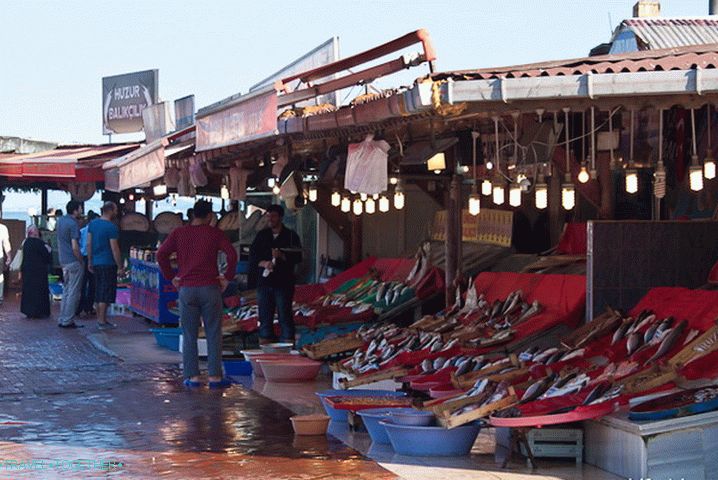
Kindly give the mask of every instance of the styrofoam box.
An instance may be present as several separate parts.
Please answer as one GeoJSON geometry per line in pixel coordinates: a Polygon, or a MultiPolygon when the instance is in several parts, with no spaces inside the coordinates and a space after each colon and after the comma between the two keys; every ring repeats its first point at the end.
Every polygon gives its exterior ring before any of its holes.
{"type": "MultiPolygon", "coordinates": [[[[197,342],[198,344],[198,356],[203,357],[207,357],[207,343],[206,338],[199,338],[197,342]]],[[[183,337],[180,333],[179,340],[179,352],[182,353],[183,349],[182,350],[183,341],[183,337]]],[[[231,355],[234,353],[230,351],[223,351],[222,354],[225,355],[231,355]]]]}
{"type": "MultiPolygon", "coordinates": [[[[355,387],[351,389],[380,390],[384,390],[395,391],[401,387],[401,383],[396,382],[393,380],[389,379],[355,387]]],[[[343,378],[352,379],[354,376],[339,372],[332,372],[333,374],[332,389],[342,389],[339,380],[343,378]]]]}

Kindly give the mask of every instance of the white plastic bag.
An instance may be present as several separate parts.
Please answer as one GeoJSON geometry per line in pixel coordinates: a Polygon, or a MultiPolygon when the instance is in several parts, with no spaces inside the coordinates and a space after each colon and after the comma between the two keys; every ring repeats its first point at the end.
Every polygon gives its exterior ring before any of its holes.
{"type": "Polygon", "coordinates": [[[349,145],[346,166],[344,188],[350,191],[369,194],[378,194],[387,190],[388,177],[387,170],[389,145],[385,140],[374,141],[372,135],[368,135],[365,140],[359,143],[349,145]]]}

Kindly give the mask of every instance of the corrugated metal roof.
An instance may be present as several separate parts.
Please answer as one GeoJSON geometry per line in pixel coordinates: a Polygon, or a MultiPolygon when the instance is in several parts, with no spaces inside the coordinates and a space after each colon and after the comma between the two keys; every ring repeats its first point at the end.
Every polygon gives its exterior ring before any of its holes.
{"type": "Polygon", "coordinates": [[[715,43],[707,45],[699,45],[617,54],[595,56],[511,66],[439,73],[432,75],[435,80],[448,78],[461,79],[482,79],[580,75],[591,72],[595,74],[650,71],[686,70],[697,68],[705,69],[718,67],[718,38],[715,43]]]}
{"type": "Polygon", "coordinates": [[[622,31],[630,30],[637,36],[641,43],[640,47],[652,50],[694,45],[718,43],[718,19],[711,17],[677,18],[667,18],[656,17],[652,18],[633,18],[624,20],[613,35],[614,40],[622,31]]]}

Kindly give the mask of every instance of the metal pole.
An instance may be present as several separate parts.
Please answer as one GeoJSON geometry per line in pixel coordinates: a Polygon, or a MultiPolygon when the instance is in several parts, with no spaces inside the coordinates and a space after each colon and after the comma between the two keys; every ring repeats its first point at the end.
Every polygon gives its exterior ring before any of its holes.
{"type": "Polygon", "coordinates": [[[41,207],[40,216],[45,215],[47,214],[48,206],[48,192],[46,187],[43,187],[41,191],[41,207]]]}
{"type": "Polygon", "coordinates": [[[718,14],[718,0],[709,0],[709,15],[714,15],[718,14]]]}
{"type": "Polygon", "coordinates": [[[461,224],[457,219],[460,218],[461,198],[461,183],[458,176],[454,175],[451,182],[449,192],[446,197],[446,217],[445,254],[446,258],[445,273],[445,277],[446,289],[445,294],[447,306],[452,304],[454,299],[454,293],[453,285],[459,265],[458,250],[458,244],[461,240],[460,232],[461,224]]]}

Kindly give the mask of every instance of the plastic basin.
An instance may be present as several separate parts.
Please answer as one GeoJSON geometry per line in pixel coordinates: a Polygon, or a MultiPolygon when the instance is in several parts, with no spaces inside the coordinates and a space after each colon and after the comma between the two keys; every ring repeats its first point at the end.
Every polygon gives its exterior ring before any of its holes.
{"type": "Polygon", "coordinates": [[[150,330],[154,335],[157,345],[161,347],[175,351],[179,351],[179,339],[182,332],[182,328],[154,328],[150,330]]]}
{"type": "Polygon", "coordinates": [[[379,423],[382,420],[388,419],[390,414],[391,408],[378,408],[374,409],[368,409],[357,412],[362,419],[363,423],[367,430],[371,438],[373,443],[382,444],[390,444],[390,440],[387,434],[384,426],[379,423]]]}
{"type": "Polygon", "coordinates": [[[348,422],[347,411],[333,408],[326,400],[327,397],[342,396],[363,396],[394,397],[404,397],[407,395],[403,392],[397,392],[385,390],[358,389],[352,390],[345,390],[331,389],[315,393],[320,398],[322,405],[327,413],[333,421],[342,422],[348,422]]]}
{"type": "Polygon", "coordinates": [[[327,431],[328,425],[330,420],[329,416],[318,414],[313,414],[311,415],[302,415],[290,417],[294,431],[296,435],[325,435],[327,431]]]}
{"type": "Polygon", "coordinates": [[[451,429],[447,429],[439,426],[421,426],[399,425],[387,419],[380,421],[380,425],[384,426],[392,447],[397,454],[409,456],[463,456],[469,454],[481,428],[473,423],[451,429]]]}
{"type": "Polygon", "coordinates": [[[418,426],[426,426],[432,424],[435,418],[433,412],[419,410],[411,408],[397,408],[391,410],[389,413],[391,421],[396,424],[418,426]]]}
{"type": "Polygon", "coordinates": [[[270,344],[263,345],[259,347],[263,352],[268,353],[289,353],[293,348],[293,343],[272,343],[270,344]]]}
{"type": "Polygon", "coordinates": [[[313,380],[317,376],[322,365],[322,362],[314,362],[310,360],[280,360],[272,359],[264,360],[260,358],[256,361],[260,365],[265,378],[271,382],[297,382],[313,380]]]}
{"type": "MultiPolygon", "coordinates": [[[[265,377],[261,366],[258,361],[259,359],[266,361],[274,360],[279,361],[286,361],[291,358],[293,361],[295,357],[288,354],[268,354],[263,353],[259,354],[250,355],[249,358],[254,374],[258,377],[265,377]]],[[[300,357],[295,360],[300,361],[304,358],[300,357]]],[[[245,354],[245,358],[247,358],[246,353],[245,354]]]]}
{"type": "Polygon", "coordinates": [[[233,359],[224,359],[223,362],[224,371],[226,375],[237,376],[246,376],[251,375],[252,371],[252,366],[250,362],[239,358],[233,359]]]}
{"type": "Polygon", "coordinates": [[[442,398],[448,398],[460,395],[464,393],[464,390],[457,389],[452,385],[442,385],[431,388],[429,392],[430,397],[435,399],[442,398]]]}

